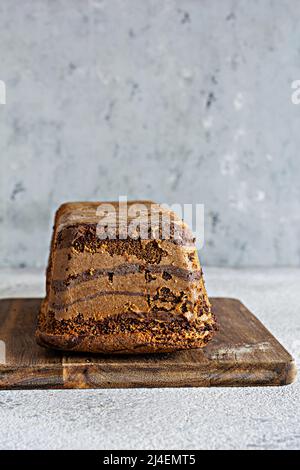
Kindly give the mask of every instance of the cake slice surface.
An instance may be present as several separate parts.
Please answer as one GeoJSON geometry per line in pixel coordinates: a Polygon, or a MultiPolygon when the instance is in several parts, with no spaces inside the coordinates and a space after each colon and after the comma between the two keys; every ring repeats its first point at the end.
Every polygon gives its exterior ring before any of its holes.
{"type": "Polygon", "coordinates": [[[128,202],[80,202],[63,204],[56,214],[46,278],[46,297],[41,306],[36,335],[38,343],[43,346],[65,350],[105,353],[139,353],[168,352],[184,349],[204,347],[213,335],[216,325],[206,291],[193,235],[185,223],[171,210],[150,201],[132,201],[128,202]]]}

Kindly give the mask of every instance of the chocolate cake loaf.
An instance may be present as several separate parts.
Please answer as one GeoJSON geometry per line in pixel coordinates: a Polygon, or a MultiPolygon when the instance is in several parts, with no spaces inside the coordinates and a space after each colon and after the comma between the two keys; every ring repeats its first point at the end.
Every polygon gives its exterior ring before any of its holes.
{"type": "Polygon", "coordinates": [[[89,202],[67,203],[61,206],[56,214],[46,281],[46,298],[41,304],[36,335],[38,343],[43,346],[65,350],[108,353],[133,353],[164,352],[205,346],[212,336],[216,326],[207,295],[192,233],[183,221],[171,211],[157,204],[147,201],[133,201],[126,203],[95,203],[89,202]]]}

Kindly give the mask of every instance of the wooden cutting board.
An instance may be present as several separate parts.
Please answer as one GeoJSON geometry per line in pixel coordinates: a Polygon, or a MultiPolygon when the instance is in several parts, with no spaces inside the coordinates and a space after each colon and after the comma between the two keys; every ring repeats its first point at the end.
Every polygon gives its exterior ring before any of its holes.
{"type": "Polygon", "coordinates": [[[21,298],[0,300],[0,388],[5,389],[104,388],[145,387],[256,386],[283,385],[293,382],[296,376],[296,366],[291,356],[247,308],[237,300],[228,298],[212,298],[213,310],[219,322],[220,330],[205,349],[192,350],[166,354],[131,356],[109,356],[63,353],[42,348],[36,344],[34,335],[36,319],[41,299],[28,299],[21,298]]]}

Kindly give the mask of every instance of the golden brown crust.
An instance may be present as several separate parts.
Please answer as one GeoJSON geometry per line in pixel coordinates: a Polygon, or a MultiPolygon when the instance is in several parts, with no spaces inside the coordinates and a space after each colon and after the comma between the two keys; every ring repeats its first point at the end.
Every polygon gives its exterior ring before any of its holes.
{"type": "Polygon", "coordinates": [[[200,348],[204,347],[211,338],[213,333],[208,331],[203,338],[200,337],[191,341],[186,340],[180,336],[174,337],[172,341],[168,338],[163,342],[154,342],[150,333],[132,333],[128,334],[120,333],[115,333],[112,335],[100,335],[96,337],[88,335],[83,336],[77,335],[64,335],[50,334],[40,330],[36,331],[37,342],[40,346],[62,350],[77,352],[101,353],[108,354],[134,354],[157,353],[166,353],[180,350],[200,348]]]}

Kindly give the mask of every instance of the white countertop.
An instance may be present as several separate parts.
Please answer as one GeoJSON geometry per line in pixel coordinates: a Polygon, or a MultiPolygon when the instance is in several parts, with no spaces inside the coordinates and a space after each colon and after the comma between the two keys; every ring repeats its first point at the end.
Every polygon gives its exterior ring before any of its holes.
{"type": "MultiPolygon", "coordinates": [[[[300,387],[298,382],[289,386],[269,388],[217,388],[78,390],[0,391],[0,449],[134,449],[138,448],[155,449],[221,449],[226,448],[281,449],[300,448],[300,387]]],[[[300,358],[300,269],[262,269],[240,270],[213,268],[206,268],[204,272],[209,295],[238,297],[259,318],[296,359],[299,368],[300,358]]],[[[40,270],[22,270],[0,269],[0,298],[44,296],[44,273],[40,270]]]]}

